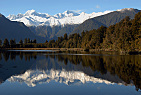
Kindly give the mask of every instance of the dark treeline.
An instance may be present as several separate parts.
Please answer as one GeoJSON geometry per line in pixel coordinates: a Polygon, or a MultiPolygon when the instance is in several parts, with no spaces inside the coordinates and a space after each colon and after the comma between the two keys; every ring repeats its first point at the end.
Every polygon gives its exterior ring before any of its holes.
{"type": "Polygon", "coordinates": [[[96,49],[104,49],[120,51],[140,51],[141,49],[141,12],[137,13],[139,14],[136,14],[134,19],[130,20],[130,19],[128,16],[123,19],[123,20],[118,23],[114,25],[109,26],[108,28],[103,26],[102,26],[96,30],[97,29],[94,29],[90,31],[82,32],[81,35],[76,33],[71,35],[68,38],[66,33],[64,36],[65,37],[58,37],[58,41],[57,39],[56,42],[53,40],[49,41],[49,47],[54,47],[71,48],[79,48],[96,49]]]}
{"type": "Polygon", "coordinates": [[[128,51],[126,52],[133,51],[141,51],[141,12],[140,12],[135,15],[135,18],[130,20],[130,19],[128,16],[126,17],[118,23],[114,25],[109,26],[108,28],[103,26],[102,26],[96,30],[97,29],[94,29],[90,31],[82,32],[81,35],[76,33],[68,36],[67,34],[64,34],[64,37],[57,37],[59,38],[55,41],[56,40],[50,40],[48,43],[47,39],[45,43],[36,43],[36,39],[32,40],[26,38],[23,42],[22,40],[17,44],[16,45],[15,40],[10,40],[10,43],[6,38],[4,41],[2,46],[2,42],[0,39],[0,46],[4,48],[10,47],[12,48],[16,47],[25,48],[75,48],[94,49],[101,49],[105,50],[124,51],[128,51]]]}
{"type": "Polygon", "coordinates": [[[7,38],[6,38],[3,42],[3,44],[1,39],[0,41],[0,47],[3,48],[24,48],[28,47],[28,48],[32,47],[37,43],[36,40],[37,39],[31,40],[29,38],[27,39],[26,37],[24,41],[20,40],[19,43],[18,42],[17,44],[15,39],[13,40],[12,38],[9,42],[7,38]]]}

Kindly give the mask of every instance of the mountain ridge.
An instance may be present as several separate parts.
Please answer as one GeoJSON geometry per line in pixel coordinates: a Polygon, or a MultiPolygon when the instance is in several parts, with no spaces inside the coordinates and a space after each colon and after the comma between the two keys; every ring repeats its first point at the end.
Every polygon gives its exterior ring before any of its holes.
{"type": "Polygon", "coordinates": [[[4,16],[5,15],[0,14],[0,39],[3,40],[6,38],[9,40],[14,39],[18,42],[21,40],[24,40],[26,38],[35,39],[39,41],[40,42],[42,42],[42,38],[36,35],[32,32],[31,31],[28,27],[23,24],[25,23],[15,21],[11,21],[4,16]]]}
{"type": "Polygon", "coordinates": [[[90,18],[96,17],[102,15],[104,15],[113,11],[98,12],[96,13],[94,12],[90,14],[84,13],[85,12],[80,13],[76,13],[72,11],[68,10],[62,13],[59,13],[54,15],[50,15],[47,13],[41,13],[37,12],[34,10],[28,10],[25,14],[21,14],[21,13],[17,15],[9,15],[7,18],[13,21],[17,21],[22,22],[26,25],[29,26],[38,26],[42,25],[53,26],[61,25],[62,26],[69,24],[70,25],[74,24],[78,24],[82,23],[86,20],[90,18]]]}
{"type": "Polygon", "coordinates": [[[89,31],[95,29],[97,29],[101,26],[110,27],[108,26],[113,25],[119,22],[127,16],[128,16],[132,19],[134,18],[135,14],[138,14],[136,13],[140,12],[140,10],[131,8],[126,8],[124,9],[119,10],[115,11],[114,11],[105,15],[100,16],[93,18],[87,20],[74,29],[71,33],[71,34],[76,33],[80,33],[84,31],[89,31]]]}
{"type": "Polygon", "coordinates": [[[9,15],[7,18],[11,19],[13,21],[20,21],[24,22],[24,20],[26,24],[30,24],[29,26],[27,25],[32,32],[36,35],[47,39],[48,40],[55,39],[56,41],[57,37],[63,36],[66,32],[69,36],[69,34],[80,33],[83,31],[88,31],[90,30],[99,28],[101,26],[105,26],[107,27],[111,25],[115,24],[119,22],[127,16],[129,16],[131,19],[134,18],[135,14],[139,12],[140,10],[132,8],[123,8],[125,9],[121,9],[114,11],[106,11],[102,13],[103,12],[99,12],[97,13],[93,12],[92,14],[88,14],[83,12],[81,13],[77,13],[68,10],[62,13],[58,13],[58,14],[52,16],[46,13],[41,13],[37,12],[34,10],[29,10],[24,14],[13,15],[9,15]]]}

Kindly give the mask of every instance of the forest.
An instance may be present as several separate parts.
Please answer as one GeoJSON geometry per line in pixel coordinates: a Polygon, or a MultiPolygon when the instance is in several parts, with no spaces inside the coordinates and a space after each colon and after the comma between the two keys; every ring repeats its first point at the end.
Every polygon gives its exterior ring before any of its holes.
{"type": "Polygon", "coordinates": [[[21,39],[19,43],[16,43],[15,39],[8,41],[6,38],[2,43],[2,40],[0,40],[0,47],[3,48],[75,48],[94,49],[98,49],[114,51],[122,51],[126,52],[135,51],[141,51],[141,12],[140,12],[135,15],[134,19],[130,19],[129,16],[127,16],[122,20],[118,23],[114,25],[108,26],[110,27],[101,26],[100,28],[91,30],[89,31],[84,31],[80,34],[77,33],[71,34],[68,36],[67,34],[63,34],[65,35],[57,38],[59,39],[55,40],[45,41],[45,43],[37,43],[36,39],[32,40],[29,39],[31,38],[25,38],[25,39],[23,42],[21,39]]]}

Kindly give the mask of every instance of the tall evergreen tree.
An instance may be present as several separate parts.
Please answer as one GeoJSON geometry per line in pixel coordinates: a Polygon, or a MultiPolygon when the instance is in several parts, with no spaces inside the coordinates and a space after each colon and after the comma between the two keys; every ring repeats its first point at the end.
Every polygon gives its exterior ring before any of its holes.
{"type": "Polygon", "coordinates": [[[30,43],[30,38],[28,38],[27,43],[30,43]]]}
{"type": "Polygon", "coordinates": [[[15,38],[13,41],[11,38],[10,43],[10,47],[12,48],[16,47],[16,45],[15,38]]]}
{"type": "Polygon", "coordinates": [[[45,42],[46,43],[48,43],[47,39],[45,42]]]}
{"type": "Polygon", "coordinates": [[[66,32],[64,35],[64,40],[67,40],[68,38],[68,36],[66,32]]]}
{"type": "Polygon", "coordinates": [[[37,43],[35,38],[33,41],[33,43],[37,43]]]}
{"type": "Polygon", "coordinates": [[[21,41],[20,39],[19,44],[21,44],[22,46],[23,42],[22,39],[21,41]]]}
{"type": "Polygon", "coordinates": [[[3,47],[5,48],[9,48],[10,47],[8,39],[7,38],[4,40],[3,47]]]}
{"type": "Polygon", "coordinates": [[[27,38],[24,39],[24,44],[27,44],[27,38]]]}

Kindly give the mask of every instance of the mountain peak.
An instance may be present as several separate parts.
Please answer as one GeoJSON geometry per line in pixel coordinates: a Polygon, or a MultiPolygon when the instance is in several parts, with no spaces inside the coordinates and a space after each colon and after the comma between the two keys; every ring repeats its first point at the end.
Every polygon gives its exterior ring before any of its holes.
{"type": "Polygon", "coordinates": [[[69,13],[74,13],[74,12],[70,10],[67,10],[63,13],[71,14],[69,13]]]}
{"type": "Polygon", "coordinates": [[[75,11],[67,10],[63,13],[61,14],[64,14],[66,16],[78,16],[80,14],[73,12],[75,11]]]}
{"type": "Polygon", "coordinates": [[[135,9],[133,8],[126,8],[117,10],[118,11],[124,12],[125,11],[131,11],[135,9]]]}
{"type": "Polygon", "coordinates": [[[7,18],[11,19],[10,20],[22,22],[26,25],[29,26],[35,25],[36,26],[42,25],[53,26],[59,25],[63,26],[65,25],[80,24],[84,22],[86,20],[90,18],[92,18],[102,15],[112,12],[112,11],[107,12],[105,13],[106,12],[94,13],[89,14],[82,12],[83,13],[78,13],[72,10],[66,10],[65,12],[56,14],[57,15],[52,15],[52,16],[46,13],[41,13],[37,12],[34,10],[28,10],[25,14],[11,15],[10,14],[7,18]]]}
{"type": "Polygon", "coordinates": [[[38,13],[36,11],[32,9],[33,10],[29,10],[24,14],[26,15],[30,15],[34,13],[38,13]]]}
{"type": "Polygon", "coordinates": [[[85,12],[81,12],[81,15],[85,15],[86,13],[85,12]]]}

